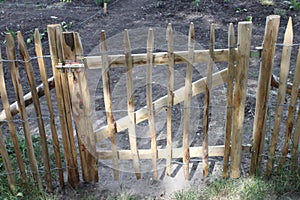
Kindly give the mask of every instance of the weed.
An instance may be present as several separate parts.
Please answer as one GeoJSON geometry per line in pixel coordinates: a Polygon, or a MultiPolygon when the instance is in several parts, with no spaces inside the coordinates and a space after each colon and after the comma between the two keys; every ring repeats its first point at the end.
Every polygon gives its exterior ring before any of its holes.
{"type": "Polygon", "coordinates": [[[194,0],[194,2],[197,8],[199,8],[201,1],[202,0],[194,0]]]}
{"type": "Polygon", "coordinates": [[[261,5],[266,6],[273,6],[274,5],[274,1],[272,0],[262,0],[260,1],[261,5]]]}
{"type": "Polygon", "coordinates": [[[61,2],[68,3],[72,2],[72,0],[60,0],[61,2]]]}
{"type": "Polygon", "coordinates": [[[275,8],[273,12],[275,15],[279,15],[283,17],[284,16],[286,16],[286,10],[284,9],[275,8]]]}
{"type": "Polygon", "coordinates": [[[62,30],[64,32],[66,32],[70,30],[73,25],[73,22],[67,22],[63,21],[59,24],[61,24],[62,30]]]}
{"type": "Polygon", "coordinates": [[[300,2],[296,0],[292,0],[288,1],[285,1],[283,2],[289,5],[289,9],[292,10],[299,11],[300,9],[300,2]]]}

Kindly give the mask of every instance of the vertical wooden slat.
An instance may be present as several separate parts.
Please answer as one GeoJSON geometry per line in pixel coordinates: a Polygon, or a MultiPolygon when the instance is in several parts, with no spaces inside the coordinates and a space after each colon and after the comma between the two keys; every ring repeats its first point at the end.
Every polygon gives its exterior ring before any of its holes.
{"type": "Polygon", "coordinates": [[[36,85],[34,77],[34,73],[32,65],[30,61],[30,57],[23,37],[20,31],[17,32],[17,37],[20,54],[24,62],[24,68],[27,75],[28,81],[30,88],[33,102],[36,113],[36,117],[37,119],[40,137],[42,158],[44,165],[47,191],[51,192],[52,190],[52,179],[50,169],[50,160],[49,156],[47,138],[45,130],[44,123],[42,116],[39,98],[37,94],[36,87],[36,85]]]}
{"type": "Polygon", "coordinates": [[[111,95],[110,82],[109,66],[107,50],[106,35],[104,31],[103,32],[102,30],[101,35],[100,47],[101,51],[103,68],[102,71],[103,90],[105,109],[106,113],[107,121],[112,148],[113,154],[113,163],[114,179],[117,180],[119,176],[118,162],[117,147],[115,134],[117,134],[115,121],[113,116],[112,103],[111,95]]]}
{"type": "MultiPolygon", "coordinates": [[[[97,161],[94,157],[96,151],[95,140],[93,137],[93,131],[91,113],[90,97],[86,74],[84,67],[79,69],[70,69],[67,73],[70,94],[71,100],[72,114],[75,122],[76,128],[76,132],[78,143],[82,169],[83,175],[83,179],[85,182],[98,181],[98,176],[97,161]]],[[[63,46],[64,60],[68,60],[76,63],[83,58],[83,50],[81,42],[78,33],[63,33],[63,46]]]]}
{"type": "Polygon", "coordinates": [[[17,99],[19,110],[20,108],[20,113],[23,124],[25,139],[26,143],[26,147],[28,154],[31,170],[35,181],[39,190],[42,190],[42,184],[38,170],[38,167],[35,154],[34,155],[34,150],[32,142],[30,130],[28,120],[28,118],[25,107],[25,103],[23,97],[23,89],[20,81],[20,77],[18,69],[18,66],[15,60],[16,60],[16,50],[13,37],[11,34],[6,34],[6,47],[7,59],[10,60],[9,64],[10,66],[12,79],[17,99]]]}
{"type": "Polygon", "coordinates": [[[259,77],[257,94],[255,115],[254,119],[253,134],[253,141],[254,139],[253,148],[253,155],[252,153],[250,172],[251,174],[255,174],[256,170],[260,166],[259,158],[263,150],[263,145],[265,134],[265,126],[267,110],[267,106],[269,94],[272,72],[275,50],[275,44],[277,39],[277,35],[280,21],[280,16],[273,15],[267,17],[263,48],[262,56],[262,60],[259,77]]]}
{"type": "Polygon", "coordinates": [[[297,119],[296,126],[294,134],[292,141],[291,153],[292,157],[292,164],[293,170],[297,170],[297,165],[299,168],[298,161],[298,153],[299,155],[298,151],[299,147],[300,131],[300,108],[298,108],[298,114],[297,119]]]}
{"type": "Polygon", "coordinates": [[[210,57],[207,68],[207,75],[205,89],[204,107],[203,114],[203,133],[202,150],[203,170],[203,176],[208,176],[209,171],[208,154],[208,134],[210,110],[210,96],[212,88],[212,76],[214,57],[214,45],[215,41],[214,24],[211,24],[210,31],[210,46],[209,51],[210,57]]]}
{"type": "Polygon", "coordinates": [[[232,23],[230,23],[228,31],[228,72],[227,77],[228,75],[227,82],[227,107],[226,112],[225,143],[223,171],[223,178],[227,178],[228,176],[228,167],[230,152],[230,144],[231,138],[232,124],[233,104],[233,92],[234,88],[235,72],[235,68],[234,64],[235,60],[235,41],[234,28],[232,23]]]}
{"type": "Polygon", "coordinates": [[[169,177],[171,172],[172,151],[172,107],[174,103],[174,92],[173,94],[174,88],[174,62],[175,64],[174,57],[174,51],[173,32],[171,23],[169,23],[167,29],[166,33],[166,37],[168,45],[168,90],[167,111],[167,150],[168,154],[166,162],[166,173],[169,177]]]}
{"type": "Polygon", "coordinates": [[[3,137],[3,134],[1,128],[0,131],[0,154],[2,158],[2,161],[4,165],[5,171],[7,174],[8,183],[11,191],[12,192],[14,193],[16,189],[15,181],[15,177],[11,163],[9,159],[9,156],[6,147],[3,137]]]}
{"type": "Polygon", "coordinates": [[[153,30],[149,29],[148,35],[147,46],[147,61],[146,82],[146,88],[148,115],[148,119],[150,132],[151,138],[152,161],[153,166],[154,180],[158,180],[157,163],[157,153],[156,134],[154,118],[153,104],[152,101],[153,101],[152,96],[152,77],[153,57],[153,49],[154,41],[153,30]]]}
{"type": "Polygon", "coordinates": [[[60,152],[60,148],[58,136],[55,123],[55,119],[53,107],[51,99],[49,86],[48,81],[48,77],[47,75],[44,61],[43,56],[42,46],[40,36],[38,29],[35,29],[34,37],[35,45],[35,51],[38,58],[37,59],[42,81],[44,88],[44,92],[49,112],[50,122],[50,127],[52,135],[52,140],[54,152],[56,167],[58,168],[59,182],[61,187],[63,187],[64,183],[64,177],[63,173],[61,157],[60,152]]]}
{"type": "Polygon", "coordinates": [[[130,124],[128,129],[129,135],[130,148],[132,153],[134,167],[137,179],[140,179],[141,177],[139,160],[139,156],[137,151],[136,132],[136,120],[134,110],[134,98],[133,83],[132,72],[133,66],[132,61],[133,63],[131,52],[131,46],[128,31],[126,28],[124,31],[124,44],[125,48],[124,48],[126,68],[127,93],[127,98],[128,116],[130,120],[130,124]]]}
{"type": "Polygon", "coordinates": [[[236,77],[236,83],[234,91],[234,96],[233,100],[234,108],[233,114],[232,137],[231,160],[230,175],[232,178],[236,178],[240,177],[240,170],[242,147],[242,138],[244,117],[245,113],[244,114],[245,107],[246,91],[248,78],[248,74],[250,51],[251,36],[252,26],[252,22],[240,22],[238,25],[238,49],[237,54],[238,60],[237,58],[236,77]]]}
{"type": "Polygon", "coordinates": [[[25,169],[25,166],[22,157],[22,153],[20,149],[17,134],[16,129],[10,109],[10,105],[8,99],[3,69],[2,57],[1,48],[0,51],[0,93],[2,102],[6,116],[11,137],[14,148],[19,169],[21,174],[22,180],[23,183],[27,182],[27,177],[25,169]]]}
{"type": "Polygon", "coordinates": [[[266,173],[265,171],[267,178],[271,174],[273,166],[273,162],[279,134],[280,130],[280,126],[283,114],[283,109],[284,109],[283,105],[285,101],[286,90],[287,86],[287,81],[289,73],[291,55],[292,51],[293,38],[292,21],[291,17],[290,16],[285,33],[284,40],[283,44],[284,44],[282,51],[281,64],[280,76],[279,85],[276,104],[276,109],[274,117],[274,124],[270,146],[266,170],[266,173]]]}
{"type": "Polygon", "coordinates": [[[286,156],[287,156],[290,143],[291,135],[293,131],[294,122],[294,118],[296,109],[297,97],[300,84],[300,47],[298,50],[298,54],[296,63],[296,67],[294,77],[291,95],[289,104],[287,121],[286,122],[286,131],[285,135],[284,146],[282,150],[282,157],[280,161],[279,168],[280,169],[281,169],[286,160],[286,156]]]}
{"type": "Polygon", "coordinates": [[[189,142],[190,122],[190,108],[192,93],[192,76],[193,70],[194,56],[195,36],[194,24],[192,22],[190,25],[188,40],[188,60],[186,72],[185,86],[184,99],[184,120],[183,141],[183,159],[184,167],[183,165],[185,179],[189,180],[189,162],[190,158],[189,147],[189,142]]]}
{"type": "MultiPolygon", "coordinates": [[[[61,29],[60,25],[48,25],[48,34],[50,51],[51,57],[53,74],[55,82],[56,96],[60,122],[62,134],[63,144],[64,149],[65,161],[67,166],[68,182],[72,187],[77,187],[79,184],[79,176],[78,172],[77,159],[74,160],[73,152],[71,148],[72,148],[70,142],[70,137],[69,128],[67,122],[63,90],[62,86],[61,73],[56,67],[63,58],[62,54],[61,39],[61,29]]],[[[75,157],[76,159],[76,154],[75,157]]]]}

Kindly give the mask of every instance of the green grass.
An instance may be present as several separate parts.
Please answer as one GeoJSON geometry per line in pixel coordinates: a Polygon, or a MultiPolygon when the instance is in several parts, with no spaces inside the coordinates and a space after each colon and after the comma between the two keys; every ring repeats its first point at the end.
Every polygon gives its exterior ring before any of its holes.
{"type": "Polygon", "coordinates": [[[204,188],[191,188],[187,190],[179,191],[173,195],[173,199],[178,200],[187,200],[210,199],[229,199],[257,200],[270,199],[289,199],[289,196],[298,195],[298,198],[300,198],[299,194],[300,188],[300,177],[299,173],[295,172],[286,168],[280,172],[273,175],[270,180],[265,180],[262,176],[256,177],[244,177],[236,180],[232,179],[220,179],[215,181],[210,185],[204,188]]]}

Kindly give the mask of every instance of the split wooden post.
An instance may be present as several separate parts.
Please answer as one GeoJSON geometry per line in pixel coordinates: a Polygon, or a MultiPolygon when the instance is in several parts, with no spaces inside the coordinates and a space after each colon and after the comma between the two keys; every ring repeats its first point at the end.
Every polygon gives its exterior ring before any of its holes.
{"type": "Polygon", "coordinates": [[[172,26],[169,22],[166,33],[166,38],[168,45],[168,86],[167,115],[167,147],[168,156],[166,162],[166,173],[169,177],[171,172],[172,151],[172,107],[174,103],[174,92],[173,94],[174,88],[174,62],[175,64],[174,57],[174,46],[173,35],[172,26]]]}
{"type": "Polygon", "coordinates": [[[280,170],[285,162],[286,161],[286,157],[288,153],[289,147],[291,141],[290,141],[293,130],[294,124],[294,119],[296,108],[297,99],[297,95],[299,90],[300,82],[300,47],[298,50],[298,54],[297,58],[295,71],[293,83],[291,96],[290,98],[290,102],[288,110],[288,115],[286,123],[286,131],[285,135],[284,146],[282,150],[282,157],[280,160],[279,167],[278,169],[280,170]]]}
{"type": "MultiPolygon", "coordinates": [[[[102,73],[103,91],[105,108],[108,127],[109,127],[109,133],[112,147],[113,155],[113,164],[114,178],[116,181],[119,177],[118,156],[117,151],[116,136],[115,138],[116,130],[116,126],[115,121],[113,115],[112,101],[110,85],[110,80],[109,67],[106,38],[106,35],[104,31],[102,31],[101,34],[100,46],[102,58],[103,66],[102,73]]],[[[138,178],[138,174],[136,174],[137,176],[138,178]]]]}
{"type": "MultiPolygon", "coordinates": [[[[93,132],[92,112],[90,102],[90,96],[87,78],[84,66],[78,68],[74,68],[73,69],[71,65],[67,73],[71,101],[72,113],[73,118],[75,122],[76,128],[76,133],[78,142],[83,178],[84,182],[98,182],[98,174],[97,159],[94,158],[96,154],[96,147],[95,138],[93,132]]],[[[78,33],[69,32],[71,33],[63,33],[62,44],[64,56],[64,60],[68,60],[71,61],[70,65],[82,64],[83,54],[83,50],[80,38],[78,33]]]]}
{"type": "Polygon", "coordinates": [[[232,178],[236,178],[240,177],[240,168],[242,153],[242,139],[244,118],[245,112],[244,114],[245,106],[246,92],[248,77],[248,73],[250,54],[250,49],[252,26],[252,22],[240,22],[238,25],[238,44],[237,57],[236,78],[236,82],[234,90],[234,94],[233,103],[234,105],[232,131],[232,139],[231,156],[230,177],[232,178]]]}
{"type": "Polygon", "coordinates": [[[12,115],[10,111],[10,107],[8,98],[7,93],[5,82],[4,74],[3,69],[2,57],[1,48],[0,50],[0,93],[2,102],[6,116],[6,118],[12,141],[14,148],[19,169],[21,174],[22,180],[23,183],[27,182],[27,177],[25,169],[25,165],[23,161],[22,154],[21,150],[20,149],[17,134],[15,124],[14,124],[12,115]]]}
{"type": "Polygon", "coordinates": [[[263,47],[262,58],[258,83],[258,88],[256,102],[256,107],[254,120],[253,133],[253,151],[251,161],[250,174],[255,175],[256,171],[260,164],[259,160],[260,156],[263,151],[264,140],[265,134],[265,130],[267,110],[267,106],[270,88],[271,79],[275,50],[275,43],[276,43],[280,20],[280,16],[275,15],[267,16],[263,47]]]}
{"type": "Polygon", "coordinates": [[[146,91],[147,99],[148,117],[149,127],[151,138],[151,142],[152,160],[154,177],[154,181],[158,179],[157,164],[157,153],[156,134],[154,116],[152,92],[152,78],[153,58],[153,50],[154,40],[153,29],[149,29],[148,35],[147,46],[147,60],[146,81],[146,91]]]}
{"type": "Polygon", "coordinates": [[[265,173],[267,177],[269,177],[272,171],[274,158],[280,130],[280,126],[283,114],[283,105],[285,101],[286,92],[288,76],[289,74],[290,62],[292,50],[293,39],[292,20],[290,16],[285,33],[284,38],[281,61],[280,78],[276,104],[276,109],[274,117],[274,124],[270,146],[270,147],[267,164],[266,171],[265,173]]]}
{"type": "Polygon", "coordinates": [[[210,98],[212,87],[212,75],[214,60],[215,31],[214,24],[211,24],[210,29],[210,46],[209,50],[210,54],[210,58],[207,67],[206,85],[205,92],[204,102],[203,119],[203,140],[202,144],[203,150],[202,156],[203,164],[203,176],[208,176],[209,170],[208,155],[209,157],[208,146],[208,131],[209,127],[210,107],[210,98]]]}
{"type": "Polygon", "coordinates": [[[11,71],[11,75],[16,95],[20,112],[21,118],[23,122],[24,134],[26,143],[26,147],[28,154],[30,165],[32,171],[33,177],[36,183],[39,190],[43,190],[42,184],[38,170],[37,160],[35,155],[29,126],[28,117],[25,107],[25,103],[23,97],[23,90],[22,86],[20,82],[20,78],[18,66],[16,60],[16,50],[13,37],[11,34],[6,34],[6,47],[7,59],[12,61],[9,62],[9,63],[11,71]]]}
{"type": "Polygon", "coordinates": [[[134,110],[134,96],[132,71],[133,67],[133,62],[131,52],[131,46],[128,31],[129,30],[125,29],[124,34],[124,47],[126,70],[127,100],[128,115],[129,121],[128,130],[130,146],[131,151],[132,155],[134,168],[137,179],[141,178],[140,166],[139,161],[139,156],[137,147],[136,136],[136,116],[134,110]]]}
{"type": "Polygon", "coordinates": [[[75,145],[73,133],[72,124],[68,124],[70,117],[70,108],[66,108],[70,105],[68,97],[68,91],[66,91],[66,87],[67,87],[65,78],[66,78],[64,73],[60,72],[57,68],[59,61],[63,62],[62,47],[62,36],[61,27],[58,23],[57,25],[48,25],[48,34],[50,51],[52,64],[52,68],[55,82],[56,96],[60,122],[63,142],[64,152],[65,157],[66,161],[68,178],[68,183],[73,187],[79,187],[79,179],[78,166],[77,162],[75,145]]]}
{"type": "Polygon", "coordinates": [[[190,121],[190,112],[191,108],[190,107],[192,95],[192,76],[193,70],[194,56],[195,36],[194,24],[192,22],[190,25],[188,40],[188,56],[186,74],[185,84],[184,95],[184,120],[183,141],[183,159],[184,167],[183,165],[185,179],[188,180],[189,178],[189,163],[190,159],[189,144],[190,121]]]}
{"type": "Polygon", "coordinates": [[[50,165],[50,159],[49,155],[47,138],[45,130],[44,123],[42,116],[40,103],[38,95],[37,95],[35,79],[34,78],[34,73],[32,65],[30,61],[30,57],[25,43],[22,35],[20,31],[17,32],[17,37],[20,54],[24,62],[24,68],[28,78],[28,81],[32,95],[33,99],[34,108],[35,108],[38,125],[40,137],[41,139],[41,147],[42,159],[44,164],[46,181],[47,186],[47,191],[51,192],[52,190],[52,181],[50,165]]]}
{"type": "Polygon", "coordinates": [[[55,159],[57,169],[58,167],[59,182],[61,187],[63,187],[64,183],[64,178],[62,164],[60,152],[60,148],[58,136],[55,123],[55,119],[53,107],[50,94],[50,88],[48,82],[48,77],[46,71],[43,55],[41,40],[40,35],[38,29],[35,29],[34,37],[35,47],[35,51],[37,56],[38,64],[40,72],[45,95],[49,112],[50,122],[50,127],[52,135],[52,140],[55,159]]]}
{"type": "Polygon", "coordinates": [[[230,153],[231,133],[232,129],[233,107],[233,92],[234,88],[235,72],[235,43],[234,28],[232,23],[230,23],[228,33],[228,69],[227,90],[227,102],[226,107],[227,105],[226,112],[226,117],[225,138],[225,145],[223,171],[223,178],[227,178],[228,176],[228,170],[229,164],[228,166],[230,153]]]}
{"type": "Polygon", "coordinates": [[[16,190],[15,175],[13,171],[13,170],[6,147],[3,136],[2,130],[0,128],[0,153],[2,160],[2,161],[4,165],[5,171],[7,174],[7,176],[9,187],[12,193],[15,193],[16,190]]]}

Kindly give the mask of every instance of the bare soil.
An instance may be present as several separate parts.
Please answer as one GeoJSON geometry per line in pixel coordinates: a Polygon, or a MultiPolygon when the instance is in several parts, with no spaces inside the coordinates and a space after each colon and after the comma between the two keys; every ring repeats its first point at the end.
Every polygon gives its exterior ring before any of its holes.
{"type": "MultiPolygon", "coordinates": [[[[216,48],[226,48],[228,24],[232,22],[237,29],[238,22],[247,20],[251,15],[253,24],[251,49],[262,45],[266,19],[267,15],[278,14],[282,15],[277,43],[282,43],[284,31],[289,16],[293,17],[294,33],[300,32],[300,21],[299,12],[289,9],[289,5],[282,1],[276,0],[274,6],[262,6],[259,1],[222,0],[212,1],[203,0],[198,7],[190,0],[111,0],[108,6],[108,13],[104,14],[101,6],[97,6],[93,0],[80,1],[74,0],[70,3],[63,3],[58,0],[38,0],[12,1],[7,0],[0,3],[0,38],[2,54],[5,60],[5,33],[21,31],[25,39],[31,38],[35,28],[39,28],[41,33],[45,33],[48,24],[66,23],[65,30],[79,32],[83,44],[85,55],[99,55],[99,43],[101,30],[105,30],[109,43],[110,53],[115,54],[123,51],[122,36],[124,29],[129,29],[133,40],[133,49],[136,53],[145,52],[148,28],[153,28],[155,36],[158,40],[155,44],[156,51],[165,51],[167,47],[160,42],[160,38],[164,43],[165,31],[168,23],[172,23],[175,33],[178,50],[187,50],[187,38],[190,22],[194,22],[196,34],[197,48],[208,49],[210,24],[214,22],[216,29],[216,48]],[[144,35],[144,38],[134,40],[140,35],[144,35]]],[[[145,199],[169,199],[172,192],[194,185],[199,186],[204,186],[220,173],[218,166],[222,164],[222,158],[211,159],[211,171],[213,175],[207,179],[203,178],[201,174],[201,162],[195,160],[191,165],[192,177],[190,181],[183,180],[182,168],[179,159],[174,163],[171,177],[164,176],[164,163],[159,170],[160,178],[157,182],[153,180],[151,170],[151,161],[143,163],[145,166],[142,180],[135,180],[131,164],[126,162],[120,164],[123,170],[120,177],[120,181],[114,181],[112,176],[111,163],[107,162],[99,162],[100,183],[94,184],[82,185],[79,190],[74,190],[68,187],[62,190],[57,189],[58,195],[61,199],[87,198],[92,195],[96,199],[106,199],[108,195],[123,192],[131,193],[145,199]]],[[[249,72],[249,87],[247,99],[245,127],[244,134],[244,143],[251,143],[252,122],[254,115],[256,87],[259,69],[259,60],[251,60],[249,72]]],[[[101,87],[101,71],[89,72],[89,78],[92,89],[93,103],[96,118],[95,127],[105,123],[105,119],[103,111],[103,96],[98,92],[101,87]]],[[[113,88],[115,95],[114,106],[119,109],[124,109],[126,105],[121,87],[124,82],[124,70],[115,69],[111,72],[113,88]]],[[[157,83],[154,87],[154,100],[160,97],[166,90],[166,86],[161,83],[168,71],[159,68],[154,71],[154,78],[157,83]]],[[[174,121],[180,123],[174,123],[173,128],[180,134],[182,127],[182,105],[173,108],[174,121]]],[[[137,109],[145,105],[144,85],[135,85],[135,96],[137,109]]],[[[201,123],[192,121],[194,134],[191,138],[194,146],[201,144],[201,123]]],[[[159,123],[165,116],[156,117],[158,129],[162,131],[158,133],[160,147],[165,147],[165,123],[159,123]]],[[[217,126],[210,132],[223,133],[222,127],[218,127],[219,116],[224,116],[224,110],[215,110],[216,118],[212,118],[211,123],[217,126]]],[[[13,89],[10,79],[9,69],[5,67],[5,75],[7,78],[8,92],[11,102],[15,101],[13,89]]],[[[205,76],[205,66],[199,65],[192,79],[197,79],[205,76]]],[[[128,139],[125,133],[118,137],[119,147],[128,148],[128,139]]],[[[279,75],[279,65],[281,47],[278,46],[277,55],[275,59],[274,73],[279,75]]],[[[211,139],[211,145],[222,144],[223,135],[215,134],[211,139]]],[[[181,71],[181,66],[177,66],[178,82],[184,83],[184,78],[185,70],[181,71]]],[[[24,83],[24,91],[29,92],[25,72],[20,70],[21,78],[24,83]]],[[[141,136],[139,148],[149,148],[150,143],[141,136]]],[[[243,174],[247,175],[249,161],[246,155],[243,161],[243,174]]],[[[44,47],[44,54],[49,55],[47,34],[42,40],[44,47]]],[[[148,131],[147,122],[138,125],[138,132],[143,133],[148,131]]],[[[217,97],[224,95],[225,88],[221,87],[215,90],[217,97]]],[[[34,55],[34,44],[30,41],[28,45],[31,56],[34,55]]],[[[48,76],[52,75],[50,63],[50,58],[45,58],[48,66],[48,76]]],[[[199,96],[192,105],[196,107],[199,102],[203,102],[203,96],[199,96]]],[[[202,117],[201,109],[198,105],[193,114],[202,117]]],[[[294,34],[294,43],[300,43],[300,34],[294,34]]],[[[216,103],[221,107],[226,104],[219,98],[215,98],[216,103]]],[[[40,83],[38,68],[35,64],[36,81],[40,83]]],[[[216,70],[221,70],[227,66],[223,64],[216,64],[216,70]]],[[[274,111],[274,101],[271,101],[270,117],[274,111]]],[[[293,70],[297,53],[293,53],[292,68],[293,70]]],[[[124,110],[116,114],[117,118],[125,115],[124,110]]],[[[105,142],[99,148],[109,148],[105,142]]],[[[137,80],[144,80],[145,76],[141,75],[137,80]]],[[[143,72],[138,70],[133,73],[140,74],[143,72]]],[[[175,139],[179,139],[180,135],[175,135],[175,139]]],[[[271,99],[275,100],[276,94],[271,99]]],[[[180,146],[180,142],[175,145],[180,146]]]]}

